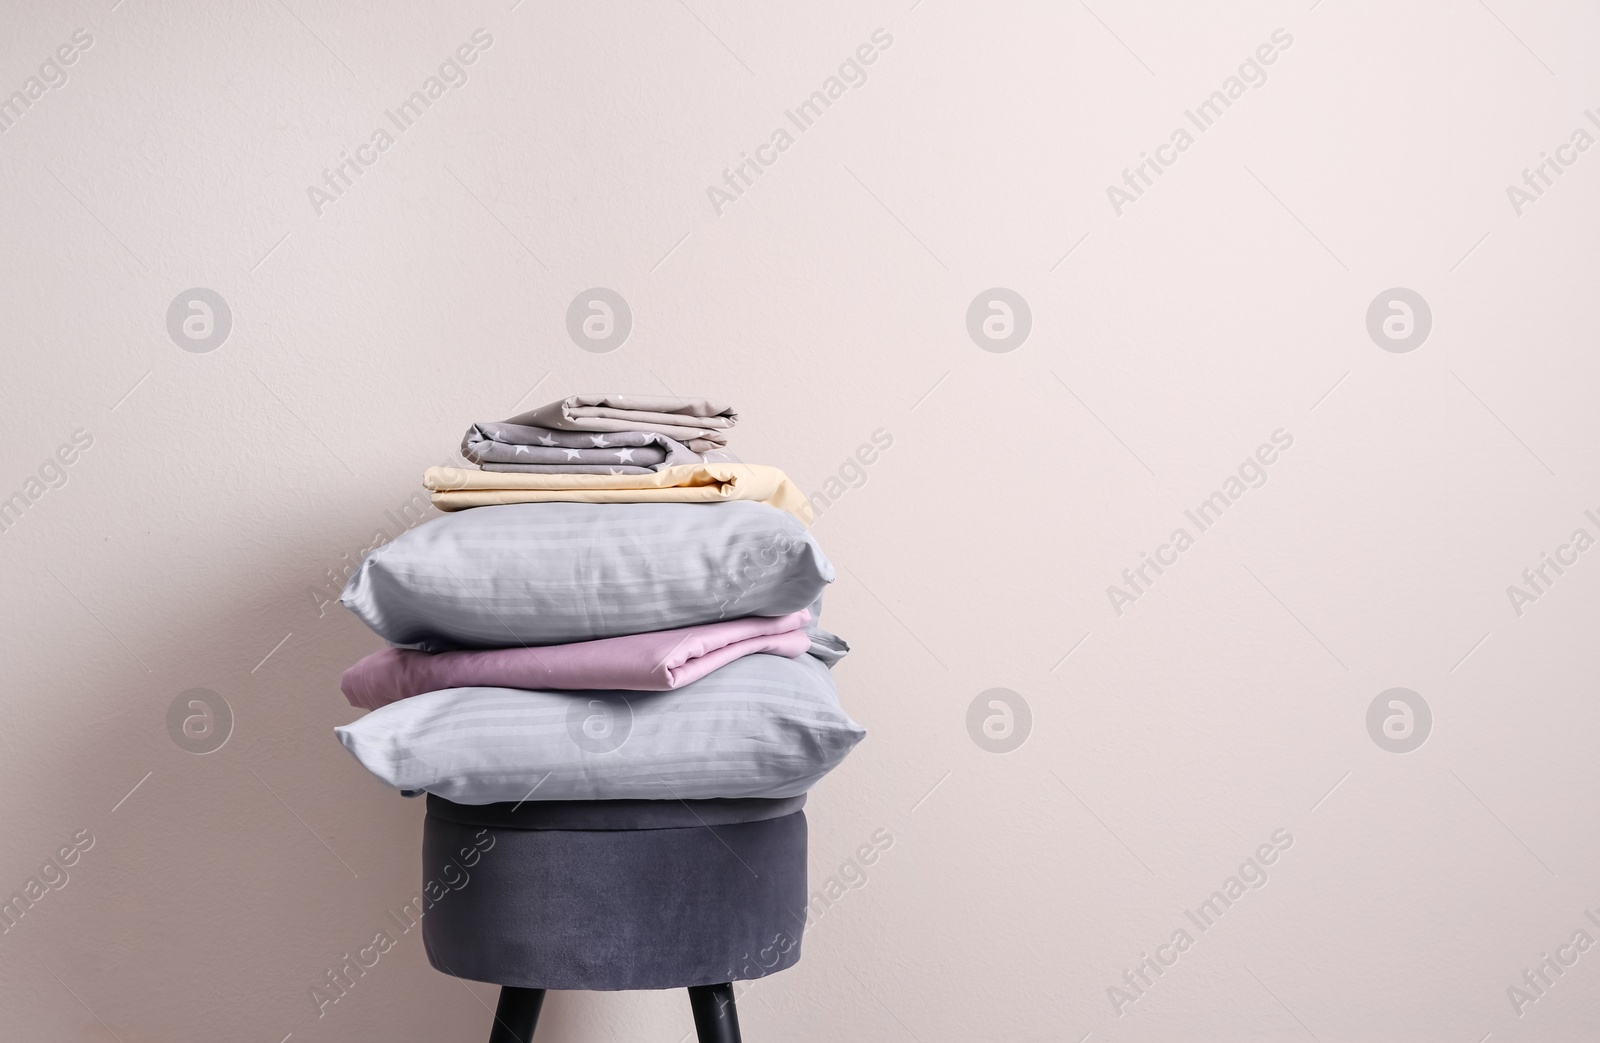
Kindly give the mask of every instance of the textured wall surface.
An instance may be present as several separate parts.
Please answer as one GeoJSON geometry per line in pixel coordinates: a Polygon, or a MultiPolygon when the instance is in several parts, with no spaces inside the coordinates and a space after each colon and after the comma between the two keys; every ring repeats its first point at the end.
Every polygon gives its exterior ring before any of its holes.
{"type": "MultiPolygon", "coordinates": [[[[735,401],[741,457],[782,466],[824,506],[814,532],[841,568],[824,620],[857,648],[836,672],[847,706],[871,734],[811,800],[813,886],[826,892],[798,968],[749,987],[740,1005],[749,1040],[1578,1041],[1600,1034],[1597,624],[1600,576],[1595,276],[1600,269],[1600,14],[1577,1],[912,3],[392,3],[7,2],[0,37],[0,316],[6,362],[0,427],[4,844],[0,846],[0,1036],[44,1040],[484,1040],[495,990],[440,976],[386,915],[416,894],[421,805],[384,790],[337,745],[339,672],[379,641],[331,600],[351,562],[416,519],[421,469],[451,458],[465,425],[575,392],[695,393],[735,401]],[[318,1007],[311,987],[387,928],[396,942],[337,1002],[318,1007]]],[[[553,995],[540,1038],[677,1042],[691,1027],[683,994],[553,995]]]]}

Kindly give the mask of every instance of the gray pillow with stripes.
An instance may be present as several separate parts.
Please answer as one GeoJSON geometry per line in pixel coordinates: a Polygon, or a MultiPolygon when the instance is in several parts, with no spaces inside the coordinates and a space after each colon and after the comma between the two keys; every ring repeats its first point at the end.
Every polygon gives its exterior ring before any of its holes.
{"type": "Polygon", "coordinates": [[[335,731],[341,742],[373,775],[402,790],[424,790],[461,804],[555,800],[774,798],[802,794],[836,766],[866,733],[842,711],[828,668],[815,658],[755,654],[739,659],[684,687],[667,692],[545,691],[492,688],[447,689],[395,702],[335,731]]]}
{"type": "Polygon", "coordinates": [[[778,616],[810,606],[835,576],[831,563],[793,515],[758,502],[731,501],[719,503],[528,503],[481,507],[449,514],[418,526],[368,555],[346,585],[341,601],[382,637],[393,643],[431,648],[484,648],[564,643],[686,626],[751,615],[778,616]]]}

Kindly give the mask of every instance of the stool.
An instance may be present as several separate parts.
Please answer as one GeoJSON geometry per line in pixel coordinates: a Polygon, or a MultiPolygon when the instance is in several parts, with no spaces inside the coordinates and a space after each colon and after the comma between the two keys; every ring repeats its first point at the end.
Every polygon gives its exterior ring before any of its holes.
{"type": "Polygon", "coordinates": [[[460,805],[429,794],[424,829],[423,941],[432,966],[446,974],[502,986],[490,1043],[530,1043],[546,989],[605,990],[688,988],[700,1043],[737,1043],[740,1039],[732,982],[766,976],[798,963],[806,915],[807,830],[802,796],[784,799],[565,801],[460,805]]]}

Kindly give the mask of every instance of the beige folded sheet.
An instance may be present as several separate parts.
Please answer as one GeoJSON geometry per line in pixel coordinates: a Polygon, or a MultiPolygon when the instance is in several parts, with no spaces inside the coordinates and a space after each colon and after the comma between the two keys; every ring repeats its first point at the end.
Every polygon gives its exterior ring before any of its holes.
{"type": "Polygon", "coordinates": [[[737,463],[707,463],[669,467],[654,473],[617,475],[514,473],[434,466],[425,471],[424,486],[430,490],[433,505],[444,511],[503,504],[537,502],[631,503],[757,501],[782,509],[809,526],[813,518],[810,503],[795,484],[777,467],[737,463]]]}

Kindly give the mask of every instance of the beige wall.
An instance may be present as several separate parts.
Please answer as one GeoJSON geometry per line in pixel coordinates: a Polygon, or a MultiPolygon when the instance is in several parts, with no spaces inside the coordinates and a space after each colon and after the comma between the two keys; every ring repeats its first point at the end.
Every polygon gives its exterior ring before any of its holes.
{"type": "MultiPolygon", "coordinates": [[[[812,878],[819,887],[882,828],[895,842],[817,922],[799,968],[749,989],[741,1011],[751,1041],[880,1040],[1574,1040],[1591,1038],[1600,1013],[1600,951],[1583,955],[1537,1000],[1507,992],[1581,928],[1600,940],[1595,683],[1600,549],[1561,551],[1577,528],[1599,538],[1594,343],[1600,149],[1576,153],[1538,199],[1514,201],[1507,189],[1600,111],[1595,11],[1577,3],[1034,3],[631,3],[10,3],[0,33],[0,92],[43,92],[0,113],[0,324],[7,342],[0,496],[21,492],[0,539],[5,814],[0,893],[39,896],[0,940],[0,1036],[52,1040],[483,1040],[494,991],[435,974],[412,932],[319,1019],[308,990],[416,891],[421,810],[368,778],[330,734],[351,717],[336,680],[377,638],[316,593],[375,540],[471,422],[580,390],[699,393],[737,402],[739,454],[786,468],[808,492],[854,477],[815,528],[841,572],[825,620],[855,645],[837,680],[871,737],[812,796],[812,878]],[[864,44],[873,63],[734,200],[714,203],[707,190],[864,44]],[[335,199],[308,194],[461,44],[474,62],[335,199]],[[590,286],[625,297],[634,325],[616,351],[583,351],[568,334],[566,310],[590,286]],[[1014,351],[981,350],[966,317],[997,286],[1028,302],[1032,330],[1014,351]],[[195,688],[218,693],[234,716],[226,745],[201,756],[168,731],[195,688]],[[1204,131],[1186,117],[1264,45],[1272,63],[1204,131]],[[181,334],[191,286],[214,291],[232,314],[221,346],[181,334]],[[1368,732],[1371,704],[1401,733],[1406,698],[1432,713],[1421,747],[1391,753],[1368,732]],[[1432,327],[1419,347],[1381,333],[1396,287],[1427,301],[1432,327]],[[1140,994],[1122,976],[1182,929],[1194,942],[1140,994]],[[1187,917],[1241,868],[1254,883],[1204,931],[1187,917]],[[1506,591],[1547,552],[1570,563],[1523,605],[1506,591]],[[1170,161],[1137,198],[1108,196],[1145,152],[1170,161]],[[1229,505],[1205,532],[1185,515],[1219,490],[1229,505]],[[881,429],[894,444],[858,473],[850,456],[881,429]],[[1171,563],[1121,587],[1147,551],[1171,563]],[[1290,447],[1245,463],[1277,431],[1290,447]],[[1155,153],[1186,126],[1192,145],[1155,153]]],[[[675,1041],[690,1029],[681,994],[554,996],[541,1039],[675,1041]]]]}

